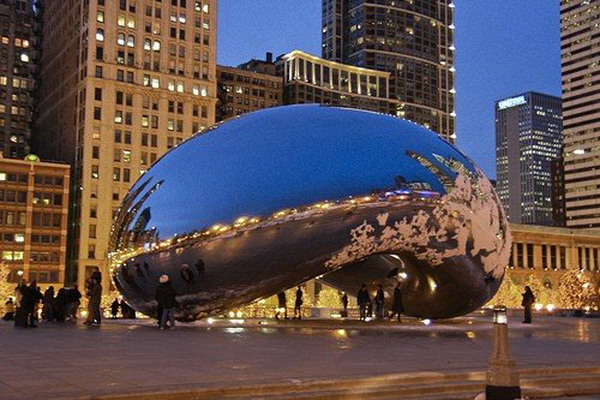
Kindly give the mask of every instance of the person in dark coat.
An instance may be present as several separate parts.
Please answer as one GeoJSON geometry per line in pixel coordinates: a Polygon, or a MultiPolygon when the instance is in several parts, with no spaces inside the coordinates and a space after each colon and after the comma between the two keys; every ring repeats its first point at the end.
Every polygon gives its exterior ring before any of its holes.
{"type": "Polygon", "coordinates": [[[119,300],[117,297],[111,304],[111,313],[112,319],[116,319],[118,318],[118,314],[120,307],[119,300]]]}
{"type": "Polygon", "coordinates": [[[380,283],[378,286],[378,290],[375,296],[374,300],[376,308],[376,315],[377,319],[383,319],[384,317],[384,306],[385,294],[383,288],[383,287],[380,283]]]}
{"type": "Polygon", "coordinates": [[[401,315],[404,310],[402,299],[401,283],[399,281],[398,283],[394,290],[392,309],[392,312],[390,316],[390,321],[396,314],[397,316],[397,320],[400,324],[401,322],[401,315]]]}
{"type": "Polygon", "coordinates": [[[168,275],[162,275],[159,279],[159,285],[156,292],[156,299],[160,307],[162,307],[162,314],[160,322],[160,329],[165,329],[167,320],[170,322],[170,326],[172,329],[175,325],[175,311],[178,305],[177,298],[176,300],[177,293],[170,280],[168,275]]]}
{"type": "Polygon", "coordinates": [[[288,318],[286,300],[286,296],[285,291],[283,291],[277,294],[278,300],[278,306],[275,317],[279,320],[281,314],[283,311],[284,317],[287,321],[288,318]]]}
{"type": "Polygon", "coordinates": [[[51,286],[44,292],[43,299],[42,319],[47,322],[50,322],[54,320],[54,305],[55,301],[54,292],[54,288],[55,287],[51,286]]]}
{"type": "Polygon", "coordinates": [[[301,308],[303,304],[303,293],[302,289],[299,285],[296,292],[295,304],[294,311],[294,318],[297,319],[301,319],[302,315],[301,308]]]}
{"type": "Polygon", "coordinates": [[[28,288],[27,286],[21,286],[22,296],[22,307],[26,316],[26,327],[36,327],[34,314],[36,305],[41,301],[42,295],[38,292],[37,285],[36,281],[32,281],[28,288]]]}
{"type": "Polygon", "coordinates": [[[24,302],[29,300],[28,292],[29,288],[27,287],[26,280],[23,279],[20,284],[18,284],[15,290],[15,296],[16,300],[15,304],[16,308],[15,310],[14,321],[15,327],[26,328],[28,325],[28,316],[27,309],[24,302]]]}
{"type": "Polygon", "coordinates": [[[360,314],[360,320],[366,320],[367,314],[367,309],[369,305],[371,302],[369,294],[367,288],[366,284],[363,284],[360,290],[358,291],[357,296],[357,303],[359,308],[360,314]]]}
{"type": "Polygon", "coordinates": [[[54,317],[57,322],[65,322],[67,315],[67,308],[69,297],[68,292],[66,288],[60,288],[54,302],[54,317]]]}
{"type": "Polygon", "coordinates": [[[343,308],[342,315],[343,318],[347,318],[348,316],[348,304],[349,302],[347,294],[344,291],[341,298],[343,308]]]}
{"type": "Polygon", "coordinates": [[[101,284],[102,280],[102,275],[98,267],[94,267],[94,270],[91,276],[89,277],[95,280],[101,284]]]}
{"type": "Polygon", "coordinates": [[[73,288],[66,290],[65,318],[70,321],[76,321],[77,317],[78,310],[81,303],[80,300],[82,298],[82,294],[79,290],[77,285],[74,285],[73,288]]]}
{"type": "Polygon", "coordinates": [[[525,285],[525,291],[522,295],[522,302],[521,304],[524,308],[524,319],[522,323],[526,323],[530,324],[532,321],[532,307],[535,302],[535,297],[530,287],[525,285]]]}
{"type": "Polygon", "coordinates": [[[14,319],[15,306],[12,298],[9,298],[6,302],[4,307],[5,313],[2,319],[5,321],[13,321],[14,319]]]}

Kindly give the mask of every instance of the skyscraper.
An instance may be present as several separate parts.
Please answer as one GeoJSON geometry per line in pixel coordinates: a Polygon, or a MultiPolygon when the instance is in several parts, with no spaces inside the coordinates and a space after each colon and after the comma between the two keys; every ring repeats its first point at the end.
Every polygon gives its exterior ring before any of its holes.
{"type": "Polygon", "coordinates": [[[79,284],[97,266],[104,271],[105,287],[108,283],[107,262],[107,247],[113,216],[131,185],[164,153],[197,131],[214,123],[216,96],[216,0],[122,0],[116,1],[40,0],[43,27],[37,141],[44,156],[70,163],[73,168],[73,188],[71,208],[70,268],[78,272],[79,284]]]}
{"type": "Polygon", "coordinates": [[[600,106],[600,38],[598,34],[600,25],[600,5],[598,1],[582,0],[561,0],[560,14],[561,18],[561,41],[562,79],[565,157],[564,161],[565,171],[566,222],[568,227],[577,228],[600,228],[600,106]]]}
{"type": "Polygon", "coordinates": [[[497,184],[496,189],[511,223],[517,223],[541,225],[554,225],[552,204],[553,186],[551,171],[551,163],[561,156],[562,137],[561,104],[560,98],[533,92],[523,94],[498,101],[495,106],[496,122],[496,168],[497,184]]]}
{"type": "Polygon", "coordinates": [[[454,0],[431,0],[409,1],[385,0],[324,0],[322,14],[322,54],[324,58],[356,66],[390,72],[390,98],[399,100],[396,115],[421,124],[437,132],[448,141],[455,142],[454,37],[454,0]]]}
{"type": "Polygon", "coordinates": [[[5,157],[22,158],[29,152],[29,142],[31,134],[31,127],[33,107],[34,74],[34,42],[35,28],[33,0],[0,0],[0,150],[5,157]]]}

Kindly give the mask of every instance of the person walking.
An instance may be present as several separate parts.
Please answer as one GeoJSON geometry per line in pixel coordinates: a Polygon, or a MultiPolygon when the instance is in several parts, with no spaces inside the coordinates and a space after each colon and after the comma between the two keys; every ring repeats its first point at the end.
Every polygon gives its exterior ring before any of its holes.
{"type": "Polygon", "coordinates": [[[275,317],[278,321],[280,318],[281,313],[283,313],[285,321],[286,319],[287,321],[288,317],[287,310],[286,295],[285,291],[283,291],[277,294],[278,300],[278,306],[275,317]]]}
{"type": "Polygon", "coordinates": [[[378,286],[378,290],[374,299],[375,304],[376,308],[376,318],[380,320],[384,318],[384,306],[385,294],[383,288],[383,287],[380,283],[378,286]]]}
{"type": "Polygon", "coordinates": [[[25,305],[25,300],[28,299],[27,293],[29,289],[27,286],[25,278],[17,286],[15,290],[15,308],[14,323],[15,327],[26,328],[28,325],[28,314],[25,305]]]}
{"type": "Polygon", "coordinates": [[[522,295],[522,302],[521,304],[524,308],[524,320],[521,322],[529,324],[532,322],[532,307],[535,302],[535,297],[530,287],[525,285],[525,291],[522,295]]]}
{"type": "Polygon", "coordinates": [[[10,298],[6,301],[5,305],[4,310],[5,308],[5,313],[2,319],[5,321],[13,321],[14,319],[15,306],[12,298],[10,298]]]}
{"type": "Polygon", "coordinates": [[[303,304],[303,292],[301,286],[298,286],[296,293],[295,303],[294,312],[294,318],[297,319],[301,319],[302,315],[302,311],[301,308],[303,304]]]}
{"type": "Polygon", "coordinates": [[[55,295],[53,286],[49,286],[49,288],[44,292],[43,299],[42,319],[47,322],[50,322],[54,320],[54,311],[55,295]]]}
{"type": "Polygon", "coordinates": [[[348,317],[348,297],[346,293],[344,291],[341,298],[343,309],[341,317],[346,318],[348,317]]]}
{"type": "Polygon", "coordinates": [[[178,305],[177,298],[176,300],[177,293],[170,280],[168,275],[162,275],[159,279],[159,285],[156,292],[156,299],[159,305],[162,309],[162,313],[159,325],[160,329],[166,329],[166,322],[169,321],[171,328],[175,327],[175,310],[178,305]]]}
{"type": "Polygon", "coordinates": [[[369,294],[367,288],[366,284],[362,284],[361,288],[357,294],[357,303],[359,308],[360,316],[360,320],[366,320],[367,314],[367,308],[371,302],[369,294]]]}
{"type": "Polygon", "coordinates": [[[397,321],[401,324],[401,315],[404,310],[402,299],[401,283],[399,281],[397,285],[394,290],[392,308],[392,312],[390,316],[390,321],[397,314],[397,321]]]}

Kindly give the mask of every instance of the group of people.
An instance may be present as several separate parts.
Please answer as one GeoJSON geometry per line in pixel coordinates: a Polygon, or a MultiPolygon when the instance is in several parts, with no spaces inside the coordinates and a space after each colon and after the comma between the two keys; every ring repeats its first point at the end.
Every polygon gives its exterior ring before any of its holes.
{"type": "MultiPolygon", "coordinates": [[[[298,286],[295,294],[294,309],[294,314],[293,319],[302,319],[302,305],[304,304],[303,297],[303,291],[301,286],[298,286]]],[[[281,320],[282,312],[285,319],[288,320],[287,305],[286,294],[283,290],[283,292],[278,293],[278,307],[276,311],[275,318],[279,320],[280,318],[281,320]]]]}
{"type": "MultiPolygon", "coordinates": [[[[402,296],[401,284],[399,281],[394,290],[391,312],[388,314],[384,307],[385,297],[385,293],[381,284],[378,285],[378,289],[372,300],[371,298],[366,284],[362,284],[361,288],[357,294],[357,304],[359,308],[360,320],[365,320],[368,318],[372,318],[373,308],[373,304],[375,307],[375,315],[377,319],[382,320],[386,318],[393,319],[396,315],[398,323],[401,323],[401,315],[404,311],[402,296]]],[[[344,305],[344,310],[347,316],[347,298],[344,305]]]]}
{"type": "Polygon", "coordinates": [[[49,322],[53,321],[62,322],[75,320],[78,307],[82,296],[76,285],[72,288],[62,287],[55,296],[55,290],[52,285],[42,293],[41,288],[38,287],[36,281],[32,281],[28,286],[26,280],[22,280],[15,289],[15,301],[11,297],[5,304],[6,312],[3,318],[6,321],[14,321],[16,327],[28,328],[37,326],[39,311],[41,307],[41,317],[43,321],[49,322]]]}

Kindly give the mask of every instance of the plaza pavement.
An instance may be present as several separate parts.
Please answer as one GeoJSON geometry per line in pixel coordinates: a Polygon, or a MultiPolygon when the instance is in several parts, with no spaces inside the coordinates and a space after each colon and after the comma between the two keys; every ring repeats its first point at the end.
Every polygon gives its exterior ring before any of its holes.
{"type": "MultiPolygon", "coordinates": [[[[275,384],[301,385],[306,382],[341,379],[349,382],[396,374],[397,379],[406,379],[420,374],[427,385],[427,374],[454,374],[458,378],[463,371],[485,372],[490,354],[492,325],[487,317],[467,317],[445,322],[437,322],[427,326],[413,319],[404,324],[311,320],[277,322],[272,320],[250,320],[241,325],[224,320],[211,323],[180,324],[175,330],[158,330],[151,320],[127,321],[107,321],[100,327],[42,324],[36,329],[17,330],[9,323],[0,323],[0,399],[92,398],[100,396],[143,394],[139,398],[149,397],[148,393],[275,384]]],[[[597,368],[600,374],[600,319],[553,317],[536,318],[533,325],[523,325],[515,318],[510,320],[510,346],[518,367],[533,372],[551,368],[597,368]]]]}

